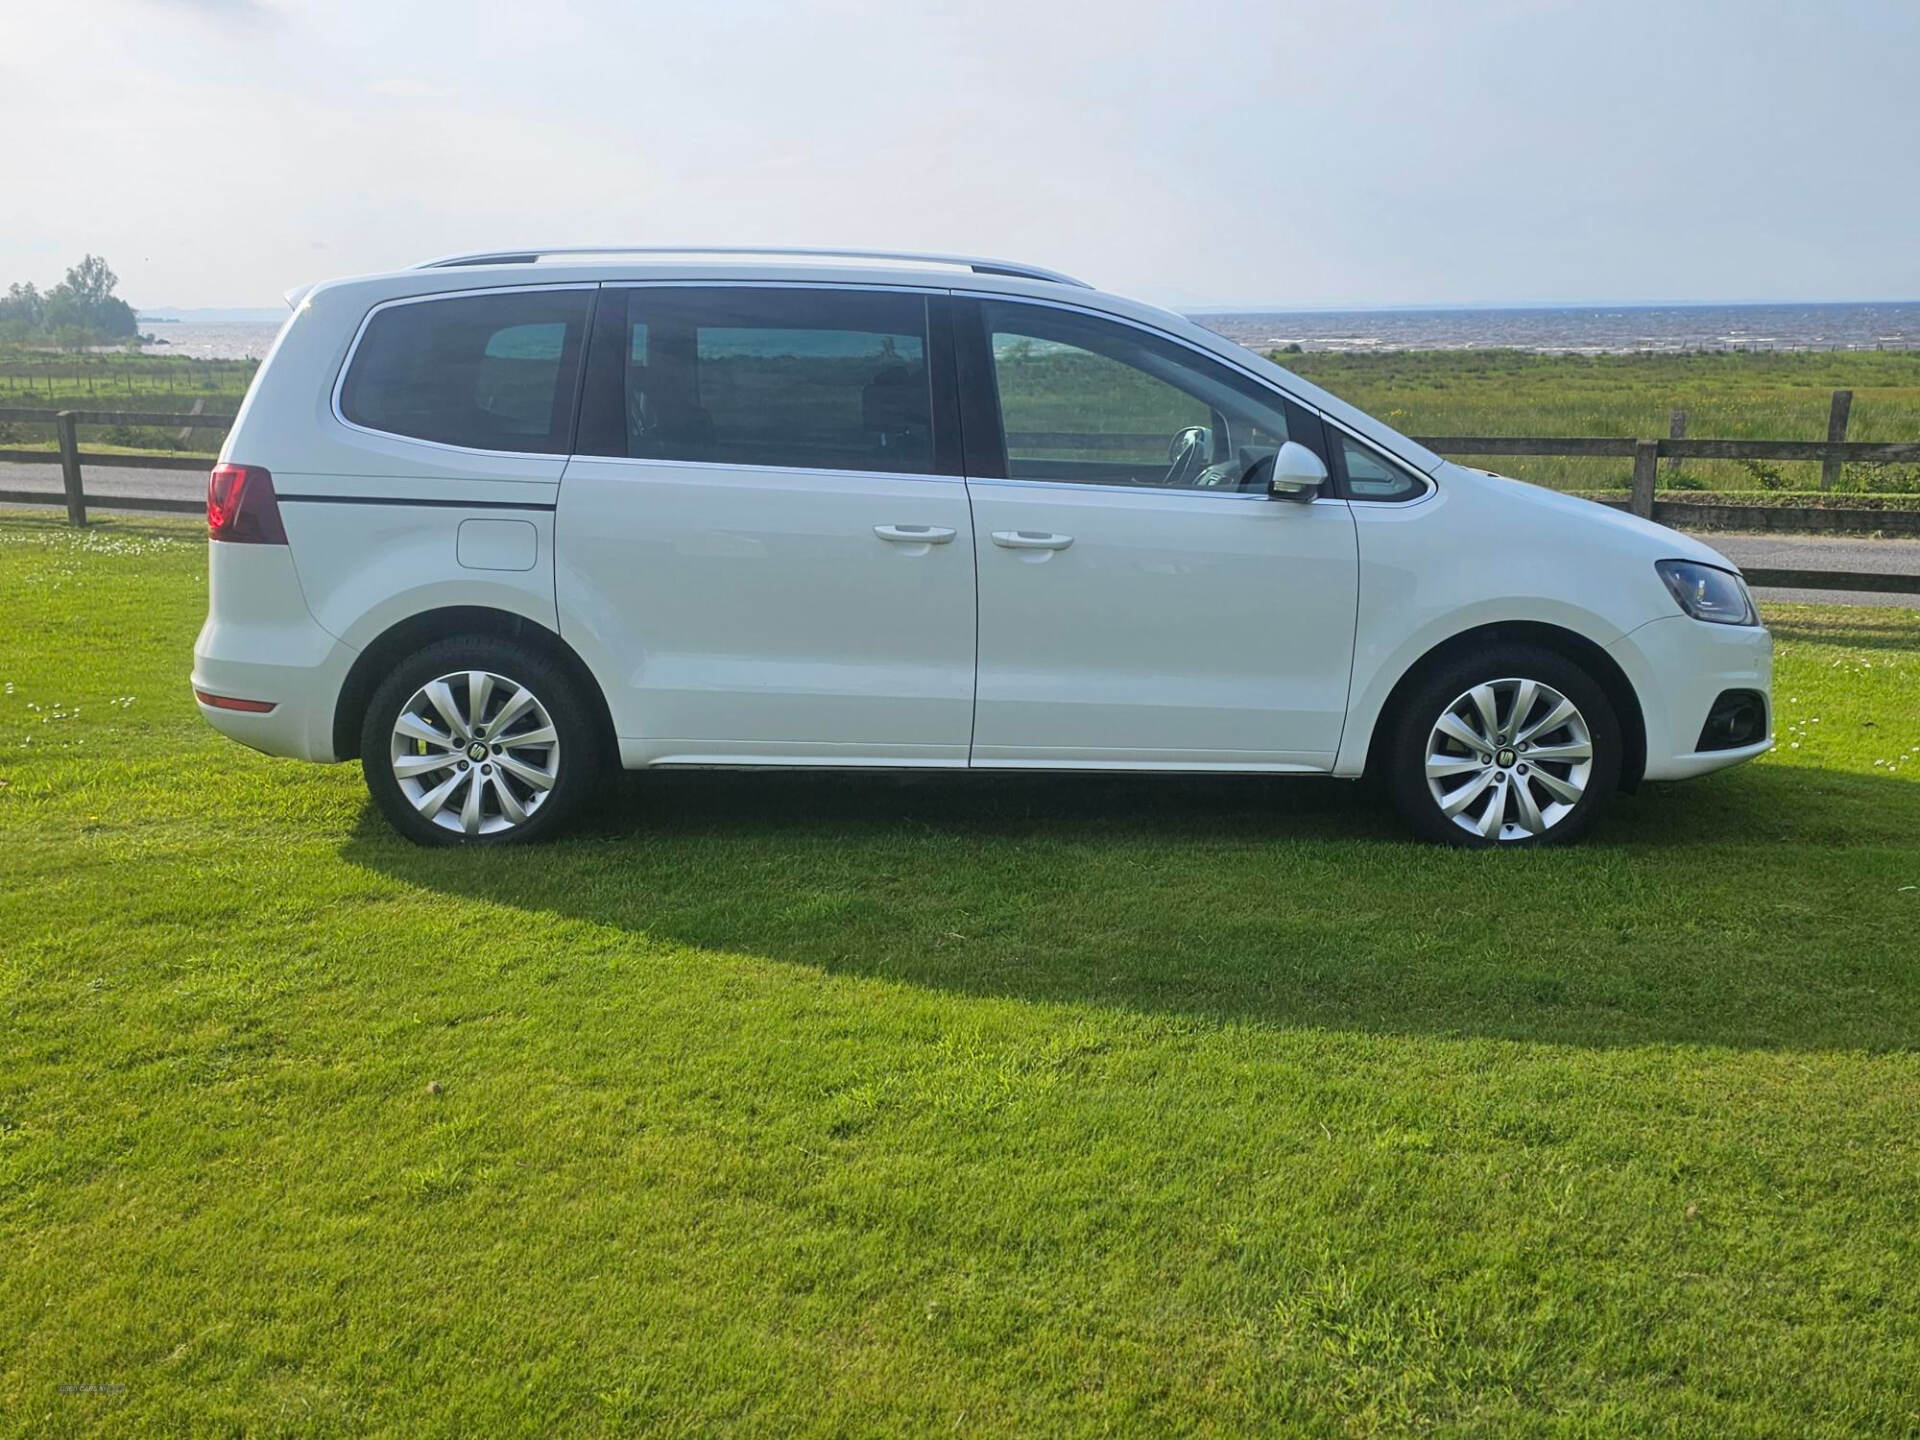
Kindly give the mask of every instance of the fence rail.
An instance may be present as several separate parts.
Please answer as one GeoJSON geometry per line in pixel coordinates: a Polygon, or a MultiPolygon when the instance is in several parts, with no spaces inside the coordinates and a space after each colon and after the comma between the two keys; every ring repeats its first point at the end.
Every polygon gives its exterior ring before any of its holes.
{"type": "MultiPolygon", "coordinates": [[[[158,496],[94,496],[96,502],[109,509],[193,515],[205,515],[205,501],[158,496]]],[[[42,491],[0,490],[0,505],[45,505],[61,503],[63,496],[42,491]]]]}
{"type": "MultiPolygon", "coordinates": [[[[1829,488],[1842,463],[1882,464],[1920,461],[1920,442],[1851,442],[1836,438],[1824,441],[1661,438],[1526,436],[1415,436],[1415,442],[1446,456],[1519,456],[1579,458],[1630,458],[1635,462],[1628,508],[1645,519],[1652,516],[1659,460],[1668,459],[1670,467],[1682,459],[1817,461],[1823,464],[1823,489],[1829,488]]],[[[1017,450],[1154,453],[1167,443],[1164,435],[1139,433],[1087,435],[1047,431],[1011,431],[1007,437],[1010,448],[1017,450]]],[[[1833,428],[1844,431],[1844,424],[1837,420],[1833,428]]]]}
{"type": "MultiPolygon", "coordinates": [[[[1839,461],[1845,463],[1891,463],[1920,461],[1920,442],[1881,442],[1751,439],[1666,438],[1647,440],[1624,437],[1507,436],[1414,436],[1415,442],[1442,455],[1537,456],[1576,458],[1628,458],[1636,455],[1640,446],[1652,446],[1657,457],[1705,459],[1767,459],[1787,461],[1839,461]]],[[[1009,444],[1017,448],[1119,452],[1156,451],[1167,446],[1168,436],[1156,433],[1110,433],[1083,435],[1068,432],[1014,431],[1008,433],[1009,444]]]]}
{"type": "Polygon", "coordinates": [[[1741,572],[1750,586],[1764,588],[1844,590],[1854,592],[1920,594],[1920,575],[1887,574],[1874,572],[1846,572],[1758,567],[1742,567],[1741,572]]]}
{"type": "MultiPolygon", "coordinates": [[[[1633,458],[1635,465],[1629,508],[1645,518],[1652,515],[1658,460],[1747,459],[1820,462],[1830,470],[1842,463],[1890,463],[1920,461],[1920,442],[1845,442],[1845,417],[1836,395],[1835,415],[1827,441],[1588,437],[1444,436],[1415,437],[1418,443],[1442,455],[1633,458]]],[[[77,426],[134,426],[222,431],[232,427],[233,416],[172,412],[0,408],[0,421],[53,424],[60,440],[58,456],[32,449],[0,449],[0,461],[49,462],[57,457],[63,469],[63,497],[73,525],[87,524],[82,462],[88,466],[202,471],[209,464],[204,456],[145,456],[79,451],[76,435],[77,426]]],[[[1765,588],[1822,589],[1869,593],[1920,594],[1920,576],[1857,572],[1751,568],[1744,571],[1750,584],[1765,588]]],[[[1013,448],[1123,452],[1164,446],[1167,436],[1156,434],[1080,434],[1031,431],[1008,433],[1013,448]]],[[[114,509],[194,514],[203,513],[203,502],[165,497],[96,496],[114,509]]],[[[0,504],[46,504],[56,498],[45,492],[0,490],[0,504]]]]}
{"type": "Polygon", "coordinates": [[[1490,455],[1618,458],[1636,455],[1639,446],[1652,445],[1659,458],[1702,459],[1766,459],[1788,461],[1839,461],[1845,463],[1890,463],[1920,461],[1920,442],[1874,442],[1718,439],[1671,439],[1641,440],[1606,437],[1507,437],[1439,436],[1415,438],[1418,443],[1444,455],[1490,455]]]}
{"type": "MultiPolygon", "coordinates": [[[[133,410],[58,410],[0,407],[0,422],[52,424],[55,428],[63,482],[63,497],[71,525],[84,526],[87,522],[82,462],[91,466],[192,471],[209,468],[204,457],[126,455],[100,452],[80,453],[76,432],[79,425],[179,428],[183,441],[191,430],[228,430],[235,417],[191,412],[156,412],[133,410]]],[[[110,496],[114,508],[196,514],[204,507],[198,502],[158,497],[110,496]]],[[[46,452],[15,448],[0,450],[0,460],[44,463],[52,458],[46,452]]],[[[36,492],[0,491],[0,500],[9,503],[47,503],[49,498],[36,492]]]]}
{"type": "Polygon", "coordinates": [[[75,410],[16,408],[0,408],[0,420],[20,422],[58,424],[62,417],[69,414],[74,416],[76,424],[110,426],[114,425],[205,429],[227,429],[236,417],[192,412],[160,412],[113,410],[75,410]]]}

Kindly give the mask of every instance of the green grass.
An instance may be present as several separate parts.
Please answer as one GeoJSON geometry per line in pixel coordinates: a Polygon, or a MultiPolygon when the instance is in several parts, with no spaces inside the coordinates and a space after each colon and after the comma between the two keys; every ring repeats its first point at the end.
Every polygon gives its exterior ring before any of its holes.
{"type": "Polygon", "coordinates": [[[145,353],[81,353],[57,352],[0,344],[0,407],[101,409],[118,408],[188,408],[194,398],[207,398],[209,410],[232,412],[260,364],[255,359],[205,360],[151,350],[145,353]]]}
{"type": "MultiPolygon", "coordinates": [[[[1689,434],[1697,438],[1825,439],[1830,392],[1843,387],[1855,392],[1849,439],[1910,442],[1920,436],[1920,352],[1567,356],[1508,351],[1279,355],[1282,364],[1406,433],[1665,437],[1673,407],[1689,410],[1689,434]]],[[[199,396],[213,413],[232,413],[254,371],[255,361],[203,362],[159,355],[71,357],[0,352],[0,407],[185,410],[199,396]]],[[[1679,471],[1661,468],[1662,488],[1790,492],[1818,487],[1818,465],[1688,461],[1679,471]]],[[[1631,461],[1496,456],[1488,466],[1530,481],[1573,490],[1626,489],[1631,461]]],[[[1119,428],[1168,433],[1195,418],[1166,406],[1157,386],[1109,376],[1103,381],[1106,404],[1127,416],[1119,428]]],[[[1846,466],[1842,490],[1920,494],[1920,464],[1846,466]]],[[[1035,394],[1014,396],[1013,427],[1046,430],[1100,428],[1035,394]]],[[[175,448],[174,431],[82,429],[83,448],[175,448]]],[[[52,448],[51,430],[44,426],[0,423],[0,446],[52,448]]],[[[195,443],[204,450],[215,437],[202,431],[195,443]]]]}
{"type": "MultiPolygon", "coordinates": [[[[1849,439],[1910,442],[1920,435],[1920,352],[1788,355],[1727,354],[1570,356],[1508,351],[1273,354],[1275,361],[1410,435],[1665,437],[1675,407],[1689,410],[1688,434],[1695,438],[1825,439],[1832,390],[1853,389],[1849,439]]],[[[1169,403],[1170,391],[1139,374],[1083,355],[1069,358],[1010,350],[998,358],[1009,429],[1038,431],[1117,430],[1162,436],[1206,418],[1169,403]],[[1105,416],[1109,423],[1086,423],[1089,411],[1105,416]]],[[[1808,463],[1686,461],[1679,470],[1661,465],[1661,488],[1766,492],[1818,489],[1821,467],[1808,463]]],[[[1596,491],[1629,487],[1631,460],[1509,456],[1487,458],[1488,468],[1555,488],[1596,491]]],[[[1920,494],[1920,464],[1846,465],[1839,486],[1842,491],[1920,494]]]]}
{"type": "MultiPolygon", "coordinates": [[[[1849,439],[1910,442],[1920,435],[1920,352],[1787,355],[1730,354],[1570,356],[1510,351],[1274,354],[1274,360],[1410,435],[1665,437],[1674,407],[1689,410],[1688,434],[1696,438],[1825,439],[1832,390],[1854,391],[1849,439]]],[[[1008,428],[1031,431],[1119,430],[1168,437],[1181,426],[1207,420],[1170,401],[1173,392],[1137,373],[1084,355],[1070,357],[1009,347],[998,359],[1008,428]],[[1108,423],[1086,423],[1090,411],[1108,423]]],[[[1686,461],[1678,471],[1662,463],[1661,488],[1739,491],[1757,495],[1818,489],[1820,466],[1806,463],[1686,461]]],[[[1631,459],[1582,460],[1559,457],[1490,457],[1489,468],[1555,488],[1596,491],[1629,487],[1631,459]]],[[[1844,466],[1839,490],[1920,495],[1920,464],[1844,466]]]]}
{"type": "MultiPolygon", "coordinates": [[[[115,353],[83,354],[48,352],[0,344],[0,409],[127,410],[184,414],[200,399],[207,414],[233,414],[259,365],[255,360],[203,360],[158,353],[135,354],[115,353]]],[[[219,432],[201,431],[183,446],[176,428],[80,426],[77,435],[83,450],[103,452],[213,453],[218,448],[219,432]]],[[[52,426],[47,423],[0,420],[0,447],[55,449],[52,426]]]]}
{"type": "MultiPolygon", "coordinates": [[[[1825,440],[1832,390],[1851,389],[1854,395],[1847,438],[1860,441],[1909,442],[1920,436],[1920,352],[1797,354],[1696,353],[1583,356],[1481,351],[1274,355],[1277,362],[1408,434],[1666,437],[1673,408],[1688,410],[1688,434],[1695,438],[1825,440]]],[[[1816,464],[1687,461],[1677,473],[1662,463],[1661,486],[1718,489],[1817,489],[1820,469],[1816,464]]],[[[1626,488],[1631,478],[1631,461],[1499,456],[1486,463],[1502,473],[1561,488],[1626,488]]],[[[1920,491],[1920,465],[1859,465],[1844,467],[1843,489],[1920,491]]]]}
{"type": "Polygon", "coordinates": [[[628,782],[574,839],[530,853],[430,854],[396,841],[368,811],[356,769],[265,760],[210,734],[191,711],[184,674],[204,600],[204,550],[187,527],[108,524],[82,535],[21,516],[0,523],[0,1419],[10,1434],[1342,1434],[1787,1435],[1920,1433],[1920,946],[1920,614],[1830,608],[1777,610],[1781,750],[1738,771],[1625,799],[1579,850],[1476,856],[1418,848],[1365,792],[1325,782],[662,777],[628,782]]]}

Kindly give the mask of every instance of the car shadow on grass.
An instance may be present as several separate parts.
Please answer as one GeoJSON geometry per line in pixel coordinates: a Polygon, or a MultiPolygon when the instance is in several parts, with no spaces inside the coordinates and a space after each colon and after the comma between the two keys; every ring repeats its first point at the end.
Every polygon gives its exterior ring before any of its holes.
{"type": "Polygon", "coordinates": [[[1583,846],[1527,853],[1463,853],[1413,843],[1376,789],[1339,782],[1286,778],[692,773],[624,777],[567,840],[532,849],[420,850],[398,840],[369,807],[343,851],[346,859],[406,885],[605,926],[633,940],[638,964],[652,944],[689,946],[972,996],[1103,1005],[1290,1026],[1491,1037],[1601,1046],[1667,1041],[1760,1047],[1902,1049],[1920,1045],[1920,975],[1911,960],[1920,896],[1899,886],[1920,876],[1920,783],[1770,764],[1623,797],[1583,846]]]}

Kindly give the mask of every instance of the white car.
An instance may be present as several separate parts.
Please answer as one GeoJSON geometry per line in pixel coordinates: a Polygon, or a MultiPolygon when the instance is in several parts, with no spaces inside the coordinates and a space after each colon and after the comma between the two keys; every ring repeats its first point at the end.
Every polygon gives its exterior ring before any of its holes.
{"type": "Polygon", "coordinates": [[[1382,774],[1412,828],[1430,840],[1479,846],[1560,843],[1585,832],[1615,789],[1715,771],[1768,749],[1771,644],[1735,566],[1700,542],[1604,507],[1453,464],[1312,385],[1189,321],[1024,264],[862,252],[550,250],[463,256],[305,291],[248,394],[209,483],[211,609],[195,649],[192,686],[209,723],[257,751],[326,763],[360,757],[372,798],[416,842],[488,844],[552,834],[610,766],[1382,774]]]}

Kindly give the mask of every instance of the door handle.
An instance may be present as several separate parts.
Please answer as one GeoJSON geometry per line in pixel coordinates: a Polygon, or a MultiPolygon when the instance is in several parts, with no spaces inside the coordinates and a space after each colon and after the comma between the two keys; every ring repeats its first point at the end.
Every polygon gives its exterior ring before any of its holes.
{"type": "Polygon", "coordinates": [[[873,526],[874,533],[883,540],[900,543],[933,544],[946,544],[954,539],[956,531],[949,527],[912,525],[883,525],[873,526]]]}
{"type": "Polygon", "coordinates": [[[1069,535],[1041,532],[1011,530],[992,532],[992,539],[995,544],[1004,548],[1015,549],[1064,550],[1073,543],[1073,537],[1069,535]]]}

